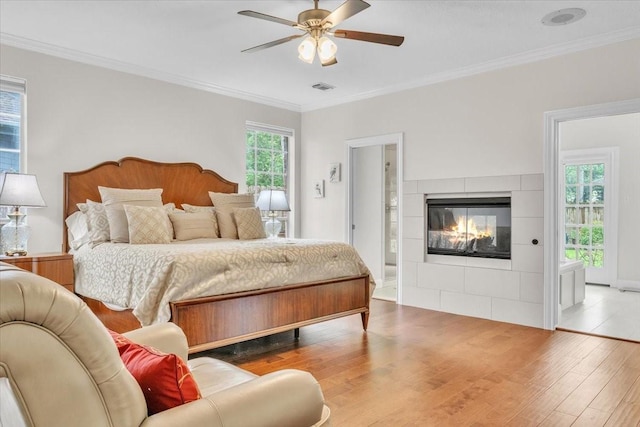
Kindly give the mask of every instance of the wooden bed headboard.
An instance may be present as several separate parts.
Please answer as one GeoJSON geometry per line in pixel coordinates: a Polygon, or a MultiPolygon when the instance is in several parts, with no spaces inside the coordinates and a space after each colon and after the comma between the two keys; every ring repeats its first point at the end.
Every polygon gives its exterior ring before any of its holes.
{"type": "Polygon", "coordinates": [[[212,204],[208,192],[234,193],[238,192],[238,184],[226,180],[215,172],[204,169],[196,163],[163,163],[132,157],[126,157],[117,161],[108,161],[82,171],[64,173],[63,250],[68,252],[67,229],[64,219],[79,209],[76,205],[88,199],[99,202],[101,198],[98,190],[98,186],[117,188],[136,189],[163,188],[162,196],[163,203],[174,202],[178,208],[183,203],[203,206],[212,204]]]}

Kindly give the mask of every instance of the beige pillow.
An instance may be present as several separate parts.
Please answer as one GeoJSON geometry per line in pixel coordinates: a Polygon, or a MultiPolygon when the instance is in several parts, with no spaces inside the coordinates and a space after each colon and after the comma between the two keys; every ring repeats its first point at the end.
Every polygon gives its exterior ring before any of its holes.
{"type": "Polygon", "coordinates": [[[219,226],[216,215],[216,209],[212,206],[199,206],[182,203],[181,206],[185,212],[190,213],[200,213],[204,212],[208,213],[213,217],[214,223],[214,228],[216,236],[214,237],[220,237],[220,233],[219,226]]]}
{"type": "Polygon", "coordinates": [[[254,194],[217,193],[213,192],[209,192],[209,195],[216,210],[216,215],[220,232],[220,237],[225,238],[238,239],[237,227],[233,217],[233,208],[244,208],[255,207],[254,194]]]}
{"type": "Polygon", "coordinates": [[[112,242],[129,242],[129,232],[127,218],[124,209],[124,205],[148,206],[153,207],[163,207],[161,197],[163,189],[120,189],[104,187],[98,186],[102,201],[105,208],[109,224],[110,238],[112,242]]]}
{"type": "Polygon", "coordinates": [[[244,240],[266,238],[266,235],[259,208],[233,208],[233,214],[237,227],[238,236],[240,240],[244,240]]]}
{"type": "Polygon", "coordinates": [[[78,203],[77,206],[86,216],[87,225],[89,234],[89,241],[92,247],[93,247],[100,243],[110,241],[110,231],[109,224],[105,208],[102,204],[87,199],[85,203],[78,203]]]}
{"type": "Polygon", "coordinates": [[[217,238],[216,228],[217,224],[215,216],[208,212],[181,213],[170,213],[169,217],[173,226],[174,233],[177,240],[187,240],[201,238],[217,238]]]}
{"type": "Polygon", "coordinates": [[[172,226],[167,213],[164,207],[150,207],[131,205],[124,205],[123,209],[127,218],[129,238],[130,244],[157,244],[170,243],[172,238],[173,232],[172,226]]]}

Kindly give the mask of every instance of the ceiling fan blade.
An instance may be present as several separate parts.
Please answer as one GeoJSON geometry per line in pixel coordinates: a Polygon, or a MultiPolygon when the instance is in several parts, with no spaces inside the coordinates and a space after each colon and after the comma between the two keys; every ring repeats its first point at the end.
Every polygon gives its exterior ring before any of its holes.
{"type": "Polygon", "coordinates": [[[404,36],[399,36],[375,33],[362,32],[349,30],[336,30],[332,33],[335,37],[376,43],[389,45],[396,46],[400,46],[404,40],[404,36]]]}
{"type": "Polygon", "coordinates": [[[294,27],[298,25],[298,23],[293,21],[257,12],[249,10],[238,11],[238,14],[265,20],[282,24],[294,27]]]}
{"type": "Polygon", "coordinates": [[[301,34],[297,35],[294,35],[283,38],[250,48],[240,51],[243,52],[250,53],[258,51],[275,46],[279,45],[303,36],[305,34],[301,34]]]}
{"type": "Polygon", "coordinates": [[[332,27],[336,26],[345,20],[369,7],[371,5],[361,0],[347,0],[322,20],[320,24],[321,26],[330,21],[332,27]]]}

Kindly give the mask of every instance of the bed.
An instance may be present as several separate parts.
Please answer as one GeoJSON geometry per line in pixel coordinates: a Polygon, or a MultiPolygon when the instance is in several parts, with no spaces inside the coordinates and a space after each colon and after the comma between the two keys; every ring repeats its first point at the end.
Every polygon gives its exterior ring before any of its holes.
{"type": "MultiPolygon", "coordinates": [[[[344,316],[360,314],[363,328],[367,329],[371,292],[374,285],[365,267],[346,276],[296,282],[272,283],[261,288],[190,298],[188,293],[166,302],[168,306],[162,306],[169,319],[183,329],[187,337],[190,353],[219,347],[288,330],[297,330],[301,327],[344,316]]],[[[212,206],[208,192],[237,193],[238,185],[223,178],[213,171],[206,170],[194,163],[162,163],[131,157],[115,161],[104,162],[84,171],[64,173],[64,219],[78,210],[78,204],[89,200],[100,201],[99,186],[126,189],[141,189],[162,188],[162,203],[173,203],[178,207],[183,205],[212,206]]],[[[77,291],[91,309],[108,328],[121,332],[141,327],[141,322],[132,309],[116,309],[97,298],[91,298],[77,291]]],[[[276,250],[269,241],[255,241],[251,245],[254,251],[264,244],[265,252],[276,250]]],[[[63,245],[66,251],[71,250],[67,225],[63,224],[63,245]]],[[[81,262],[84,255],[76,254],[74,260],[76,271],[82,268],[81,262]]],[[[118,262],[116,256],[106,255],[105,262],[118,262]]],[[[226,247],[237,246],[236,242],[222,242],[226,247]]],[[[105,255],[109,246],[103,245],[105,255]]],[[[281,240],[280,245],[289,243],[281,240]]]]}

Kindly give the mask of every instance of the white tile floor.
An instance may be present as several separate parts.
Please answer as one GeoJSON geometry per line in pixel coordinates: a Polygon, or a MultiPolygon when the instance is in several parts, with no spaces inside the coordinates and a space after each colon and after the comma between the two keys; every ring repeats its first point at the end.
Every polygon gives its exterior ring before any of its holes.
{"type": "Polygon", "coordinates": [[[617,289],[606,286],[592,285],[586,285],[586,296],[584,301],[562,311],[559,326],[564,329],[626,339],[640,342],[640,292],[626,291],[622,292],[617,289]]]}
{"type": "Polygon", "coordinates": [[[386,300],[391,301],[396,301],[397,290],[396,267],[397,266],[387,265],[385,267],[385,278],[384,283],[380,284],[378,282],[372,297],[378,299],[386,300]]]}
{"type": "MultiPolygon", "coordinates": [[[[586,285],[586,296],[584,301],[565,310],[561,314],[559,327],[564,329],[636,341],[640,342],[640,292],[626,291],[622,292],[615,288],[597,285],[586,285]]],[[[396,301],[397,288],[396,273],[396,267],[386,265],[385,270],[385,280],[383,284],[378,284],[373,294],[373,298],[392,301],[396,301]]]]}

